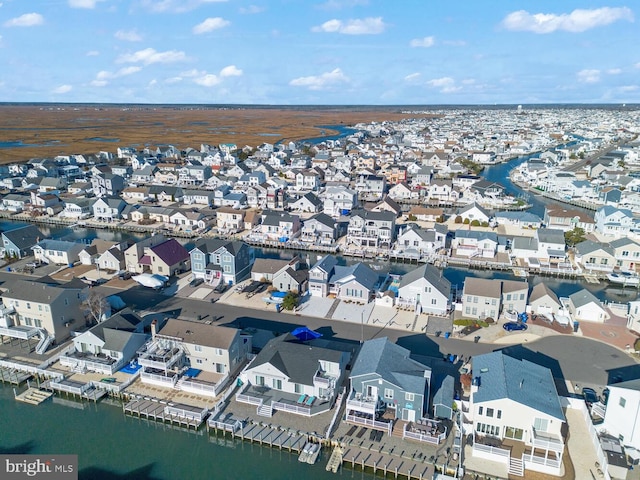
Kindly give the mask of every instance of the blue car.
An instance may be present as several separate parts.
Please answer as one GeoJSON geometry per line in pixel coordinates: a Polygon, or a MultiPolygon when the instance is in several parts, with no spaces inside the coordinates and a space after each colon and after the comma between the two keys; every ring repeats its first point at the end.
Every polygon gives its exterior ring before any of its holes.
{"type": "Polygon", "coordinates": [[[509,332],[514,331],[522,331],[527,330],[527,324],[522,322],[506,322],[503,326],[504,329],[509,332]]]}

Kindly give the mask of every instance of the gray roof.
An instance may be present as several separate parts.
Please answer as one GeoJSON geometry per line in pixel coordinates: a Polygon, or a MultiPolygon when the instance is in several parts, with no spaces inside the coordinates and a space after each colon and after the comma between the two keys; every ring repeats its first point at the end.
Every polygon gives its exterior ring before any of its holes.
{"type": "Polygon", "coordinates": [[[494,232],[490,232],[470,230],[456,230],[455,233],[455,238],[471,238],[475,239],[479,241],[484,240],[488,240],[498,243],[498,235],[494,232]]]}
{"type": "Polygon", "coordinates": [[[533,237],[514,236],[512,244],[512,249],[527,250],[534,251],[532,252],[537,252],[538,248],[538,241],[533,237]]]}
{"type": "Polygon", "coordinates": [[[474,403],[485,402],[503,399],[509,399],[564,421],[565,419],[552,375],[549,369],[526,360],[519,360],[508,356],[501,351],[497,351],[473,357],[472,362],[473,367],[472,374],[474,381],[479,382],[478,390],[473,394],[474,403]]]}
{"type": "Polygon", "coordinates": [[[575,246],[576,253],[580,255],[584,255],[600,250],[606,251],[609,255],[614,256],[614,252],[612,248],[608,245],[597,242],[591,240],[587,240],[580,243],[575,246]]]}
{"type": "Polygon", "coordinates": [[[45,250],[62,251],[69,251],[74,247],[80,245],[79,243],[71,241],[58,240],[48,239],[44,239],[35,245],[45,250]]]}
{"type": "Polygon", "coordinates": [[[455,385],[455,379],[450,375],[441,376],[441,375],[433,379],[432,388],[435,391],[432,402],[434,408],[438,405],[443,405],[451,409],[453,404],[455,385]]]}
{"type": "Polygon", "coordinates": [[[529,300],[530,303],[539,299],[545,296],[551,297],[551,300],[559,306],[562,306],[556,294],[543,282],[541,282],[533,287],[529,300]]]}
{"type": "Polygon", "coordinates": [[[524,211],[507,211],[503,212],[498,212],[494,215],[497,219],[501,219],[518,220],[524,223],[541,223],[542,219],[538,216],[530,212],[524,211]]]}
{"type": "Polygon", "coordinates": [[[587,305],[591,303],[595,303],[597,305],[601,306],[600,302],[592,293],[585,289],[582,289],[570,295],[569,294],[569,298],[573,304],[575,308],[579,308],[582,306],[587,305]]]}
{"type": "Polygon", "coordinates": [[[329,274],[330,274],[337,264],[337,260],[335,256],[331,255],[326,255],[319,260],[313,265],[313,269],[317,268],[329,274]]]}
{"type": "Polygon", "coordinates": [[[291,334],[287,333],[269,341],[252,362],[250,368],[254,368],[263,364],[269,364],[285,374],[291,382],[306,385],[313,385],[313,377],[320,367],[320,360],[329,361],[339,363],[342,357],[342,352],[326,348],[318,347],[301,342],[291,334]]]}
{"type": "Polygon", "coordinates": [[[358,210],[353,210],[350,216],[352,218],[359,216],[365,219],[370,220],[378,220],[383,221],[394,222],[396,217],[394,213],[386,211],[377,212],[361,209],[356,209],[358,210]]]}
{"type": "Polygon", "coordinates": [[[610,246],[614,248],[618,248],[626,246],[640,246],[640,244],[639,244],[633,240],[627,237],[623,237],[616,239],[609,242],[610,246]]]}
{"type": "Polygon", "coordinates": [[[12,299],[21,300],[44,304],[50,304],[59,296],[67,290],[71,288],[77,288],[78,291],[88,287],[87,285],[78,280],[83,286],[75,282],[71,282],[64,284],[50,283],[45,281],[15,280],[7,284],[9,288],[2,294],[3,297],[12,299]]]}
{"type": "Polygon", "coordinates": [[[442,271],[430,264],[425,264],[409,272],[402,277],[399,287],[401,288],[410,284],[421,278],[424,278],[431,285],[444,295],[448,297],[451,292],[451,283],[442,275],[442,271]]]}
{"type": "Polygon", "coordinates": [[[353,276],[357,282],[361,284],[370,290],[373,290],[373,288],[377,282],[379,277],[377,273],[365,264],[361,263],[349,266],[344,266],[336,265],[334,269],[334,273],[329,280],[329,283],[334,283],[342,281],[348,277],[353,276]]]}
{"type": "Polygon", "coordinates": [[[472,277],[467,277],[465,280],[463,289],[464,295],[470,295],[494,298],[501,298],[501,292],[502,282],[497,279],[487,279],[472,277]]]}
{"type": "Polygon", "coordinates": [[[25,249],[31,247],[44,237],[43,233],[34,225],[28,225],[26,226],[3,232],[2,235],[17,247],[21,249],[25,249]]]}
{"type": "Polygon", "coordinates": [[[565,239],[563,230],[557,229],[542,228],[537,230],[537,237],[540,242],[547,243],[565,244],[565,239]]]}
{"type": "Polygon", "coordinates": [[[375,373],[388,382],[401,388],[405,391],[420,394],[425,394],[427,379],[425,375],[425,371],[431,372],[430,368],[410,358],[410,351],[389,341],[386,337],[382,337],[364,342],[359,352],[351,373],[351,378],[375,373]]]}

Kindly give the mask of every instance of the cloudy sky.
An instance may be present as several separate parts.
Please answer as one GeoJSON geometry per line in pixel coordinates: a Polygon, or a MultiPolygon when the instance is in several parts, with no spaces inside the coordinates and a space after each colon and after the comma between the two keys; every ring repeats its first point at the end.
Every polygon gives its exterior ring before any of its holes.
{"type": "Polygon", "coordinates": [[[4,0],[0,0],[0,102],[224,103],[259,104],[424,104],[629,103],[640,102],[640,37],[640,5],[637,0],[608,4],[582,0],[489,1],[465,0],[4,0]]]}

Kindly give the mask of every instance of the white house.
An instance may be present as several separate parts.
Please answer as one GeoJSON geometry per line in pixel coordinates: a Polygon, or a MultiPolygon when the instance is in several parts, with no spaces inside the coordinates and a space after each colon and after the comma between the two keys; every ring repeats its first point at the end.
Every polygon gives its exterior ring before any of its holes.
{"type": "Polygon", "coordinates": [[[425,313],[439,315],[446,315],[449,311],[451,307],[451,283],[442,275],[442,271],[435,267],[429,264],[425,264],[407,273],[403,276],[398,289],[398,303],[401,305],[407,305],[416,309],[416,313],[425,313]]]}

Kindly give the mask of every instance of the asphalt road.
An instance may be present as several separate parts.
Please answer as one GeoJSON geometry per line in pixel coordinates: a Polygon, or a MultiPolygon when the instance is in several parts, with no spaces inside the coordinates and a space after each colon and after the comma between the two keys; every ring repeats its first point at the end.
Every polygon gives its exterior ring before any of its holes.
{"type": "MultiPolygon", "coordinates": [[[[401,330],[357,324],[301,315],[281,314],[271,311],[258,310],[174,296],[168,296],[149,288],[135,286],[127,290],[120,290],[102,286],[96,287],[106,295],[118,294],[130,308],[140,312],[155,312],[173,316],[242,328],[253,328],[281,333],[287,332],[304,325],[323,334],[323,338],[341,340],[356,346],[363,340],[386,337],[418,355],[430,357],[443,357],[449,354],[468,357],[504,348],[511,356],[527,359],[550,368],[561,391],[565,380],[575,384],[601,387],[612,382],[640,378],[640,365],[633,358],[616,348],[601,342],[582,337],[566,336],[547,336],[526,344],[507,346],[452,338],[436,337],[401,330]]],[[[0,271],[0,288],[18,277],[34,278],[0,271]]]]}
{"type": "Polygon", "coordinates": [[[168,297],[159,292],[143,287],[134,287],[126,291],[113,291],[105,287],[105,293],[117,293],[128,305],[137,310],[163,313],[201,321],[211,321],[217,324],[245,328],[254,328],[284,333],[303,325],[322,333],[324,338],[340,339],[357,345],[363,339],[386,337],[418,355],[434,357],[443,357],[449,354],[468,357],[504,348],[511,356],[532,361],[550,368],[560,387],[565,379],[574,384],[602,387],[609,383],[640,377],[640,365],[633,358],[616,348],[601,342],[582,337],[566,336],[546,336],[525,345],[498,345],[453,338],[435,337],[417,333],[308,316],[258,310],[179,297],[168,297]]]}

